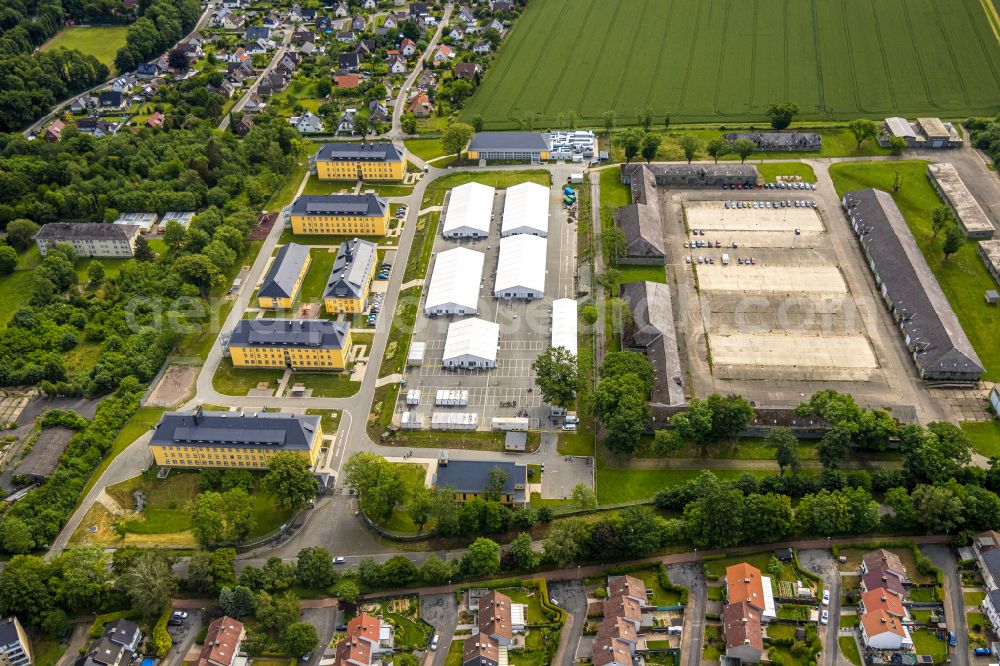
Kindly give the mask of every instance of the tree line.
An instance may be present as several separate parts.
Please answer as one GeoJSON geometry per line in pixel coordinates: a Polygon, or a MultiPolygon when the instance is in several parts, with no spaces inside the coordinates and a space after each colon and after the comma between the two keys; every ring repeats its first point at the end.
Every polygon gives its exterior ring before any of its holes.
{"type": "Polygon", "coordinates": [[[199,0],[179,0],[170,2],[159,0],[146,6],[141,15],[128,29],[125,45],[116,53],[115,64],[119,72],[131,71],[143,62],[157,57],[176,43],[186,34],[194,28],[201,13],[199,0]]]}

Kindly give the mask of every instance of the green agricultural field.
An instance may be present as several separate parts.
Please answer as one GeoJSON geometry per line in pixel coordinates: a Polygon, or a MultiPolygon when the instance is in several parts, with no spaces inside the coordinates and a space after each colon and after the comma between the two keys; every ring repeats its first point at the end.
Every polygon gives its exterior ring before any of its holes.
{"type": "Polygon", "coordinates": [[[634,123],[639,112],[649,107],[660,119],[669,112],[674,122],[737,122],[762,119],[769,104],[786,100],[799,104],[804,119],[843,119],[865,116],[932,114],[938,116],[992,115],[1000,111],[1000,47],[979,0],[760,0],[752,3],[733,0],[549,0],[530,4],[498,52],[496,60],[463,113],[468,118],[481,114],[488,129],[509,129],[523,125],[538,128],[558,123],[562,114],[575,111],[585,125],[601,126],[603,112],[614,109],[619,125],[634,123]]]}
{"type": "Polygon", "coordinates": [[[67,28],[59,33],[43,45],[43,50],[59,47],[74,50],[78,50],[87,55],[91,55],[110,68],[114,69],[113,64],[118,51],[125,44],[128,25],[116,25],[114,26],[75,26],[67,28]]]}

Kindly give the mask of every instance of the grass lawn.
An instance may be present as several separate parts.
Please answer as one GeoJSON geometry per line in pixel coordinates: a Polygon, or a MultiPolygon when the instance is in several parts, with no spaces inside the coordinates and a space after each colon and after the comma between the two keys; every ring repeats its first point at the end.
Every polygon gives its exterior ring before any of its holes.
{"type": "Polygon", "coordinates": [[[665,268],[662,266],[615,265],[615,270],[619,273],[617,281],[617,286],[629,282],[644,281],[660,283],[666,283],[665,268]]]}
{"type": "Polygon", "coordinates": [[[985,597],[985,592],[964,592],[963,595],[965,606],[975,606],[977,607],[981,605],[985,597]]]}
{"type": "Polygon", "coordinates": [[[337,255],[336,250],[318,249],[311,249],[310,254],[311,260],[310,265],[302,284],[299,299],[304,302],[318,302],[322,300],[333,263],[337,255]]]}
{"type": "MultiPolygon", "coordinates": [[[[291,203],[296,193],[301,182],[308,170],[308,158],[296,164],[296,166],[277,190],[276,189],[263,209],[271,212],[279,211],[285,206],[291,203]]],[[[313,153],[317,148],[317,144],[311,142],[307,142],[304,147],[307,154],[313,153]]]]}
{"type": "Polygon", "coordinates": [[[64,652],[64,648],[60,641],[41,632],[31,634],[31,648],[34,666],[54,666],[62,656],[64,652]]]}
{"type": "Polygon", "coordinates": [[[32,292],[34,269],[41,260],[36,244],[32,243],[30,247],[19,254],[18,261],[14,272],[8,275],[0,277],[0,326],[5,326],[16,311],[30,299],[32,292]]]}
{"type": "MultiPolygon", "coordinates": [[[[921,585],[935,583],[935,578],[920,573],[917,568],[913,552],[910,548],[902,547],[890,547],[885,550],[898,555],[909,576],[914,583],[921,585]]],[[[872,548],[840,548],[839,555],[847,558],[847,563],[838,565],[842,571],[855,571],[859,568],[861,560],[864,554],[871,551],[872,548]],[[849,567],[851,563],[855,563],[853,567],[849,567]]],[[[908,596],[912,599],[918,590],[913,589],[908,596]]]]}
{"type": "Polygon", "coordinates": [[[311,175],[302,193],[304,195],[346,194],[352,194],[357,182],[357,181],[320,180],[316,175],[311,175]]]}
{"type": "MultiPolygon", "coordinates": [[[[767,551],[733,556],[722,559],[705,561],[704,566],[706,579],[724,579],[726,568],[734,564],[746,562],[758,568],[767,575],[769,575],[769,563],[774,551],[767,551]]],[[[797,580],[792,565],[783,562],[781,577],[777,580],[791,582],[797,580]]],[[[772,581],[772,585],[777,586],[773,584],[779,581],[772,581]]],[[[777,594],[777,588],[773,591],[777,594]]]]}
{"type": "Polygon", "coordinates": [[[594,456],[594,437],[592,433],[578,431],[572,434],[560,433],[557,448],[560,455],[590,456],[594,456]]]}
{"type": "Polygon", "coordinates": [[[997,287],[977,254],[975,242],[966,240],[959,251],[945,260],[941,251],[942,234],[933,239],[930,216],[931,210],[943,202],[926,177],[926,161],[913,160],[881,163],[841,163],[830,166],[830,174],[840,197],[847,191],[872,187],[891,192],[894,173],[897,169],[904,180],[900,191],[892,195],[900,209],[922,252],[986,369],[983,380],[1000,380],[1000,346],[995,343],[996,310],[984,302],[983,293],[997,287]]]}
{"type": "Polygon", "coordinates": [[[447,656],[444,662],[444,666],[462,666],[463,660],[464,640],[453,640],[449,647],[447,656]]]}
{"type": "Polygon", "coordinates": [[[978,612],[968,612],[966,615],[967,621],[967,625],[970,631],[977,631],[981,632],[984,627],[988,626],[987,621],[982,613],[978,612]],[[977,625],[980,629],[976,629],[977,625]]]}
{"type": "Polygon", "coordinates": [[[539,599],[539,592],[537,588],[528,588],[519,587],[515,588],[501,588],[496,590],[509,596],[513,603],[527,604],[526,621],[529,625],[534,624],[540,624],[546,622],[547,620],[539,599]]]}
{"type": "Polygon", "coordinates": [[[767,625],[766,633],[769,638],[774,639],[793,639],[794,641],[796,628],[792,625],[774,624],[767,625]]]}
{"type": "MultiPolygon", "coordinates": [[[[908,611],[914,622],[921,624],[926,624],[930,621],[931,611],[929,610],[914,610],[916,609],[908,611]]],[[[857,619],[855,619],[855,624],[857,624],[857,619]]],[[[842,623],[841,626],[845,626],[842,623]]],[[[842,621],[843,623],[843,616],[842,621]]]]}
{"type": "Polygon", "coordinates": [[[839,626],[842,628],[851,628],[859,626],[859,617],[856,615],[841,615],[839,621],[839,626]]]}
{"type": "Polygon", "coordinates": [[[811,166],[800,162],[791,162],[769,163],[760,162],[756,164],[758,170],[764,182],[776,182],[778,176],[798,176],[801,182],[814,183],[816,182],[815,174],[811,166]]]}
{"type": "Polygon", "coordinates": [[[680,593],[670,590],[665,589],[660,583],[656,569],[645,569],[629,574],[642,579],[647,590],[652,590],[650,597],[650,604],[658,606],[663,606],[676,605],[680,603],[681,597],[680,593]]]}
{"type": "MultiPolygon", "coordinates": [[[[388,520],[383,521],[379,520],[379,524],[388,529],[401,534],[418,534],[422,532],[413,522],[404,507],[396,506],[388,520]]],[[[423,466],[411,463],[396,463],[396,467],[401,478],[408,489],[423,484],[425,477],[425,470],[423,466]]],[[[424,525],[424,530],[430,529],[431,525],[424,525]]]]}
{"type": "Polygon", "coordinates": [[[245,396],[249,390],[257,388],[258,383],[267,382],[272,389],[276,388],[278,380],[282,377],[283,373],[282,369],[263,369],[237,368],[233,367],[232,360],[227,358],[223,358],[213,378],[213,387],[218,391],[226,395],[245,396]]]}
{"type": "Polygon", "coordinates": [[[156,426],[166,408],[159,407],[141,407],[123,427],[116,437],[110,450],[95,470],[79,495],[81,499],[86,496],[89,491],[114,458],[139,437],[156,426]]]}
{"type": "Polygon", "coordinates": [[[128,25],[115,25],[113,26],[72,26],[63,30],[43,45],[42,50],[46,50],[59,47],[78,50],[87,55],[91,55],[114,71],[114,60],[119,49],[125,44],[128,25]]]}
{"type": "Polygon", "coordinates": [[[417,139],[408,139],[403,142],[408,151],[425,161],[444,156],[444,149],[439,138],[419,138],[417,139]]]}
{"type": "Polygon", "coordinates": [[[91,262],[96,261],[103,265],[105,272],[105,279],[110,279],[116,277],[120,272],[123,265],[134,260],[126,258],[95,258],[87,257],[76,260],[74,268],[77,275],[78,283],[86,288],[89,283],[88,269],[91,262]]]}
{"type": "Polygon", "coordinates": [[[421,286],[407,288],[400,293],[385,350],[379,370],[379,377],[401,372],[406,361],[420,297],[421,286]]]}
{"type": "Polygon", "coordinates": [[[725,593],[723,586],[717,585],[709,585],[706,587],[707,593],[707,599],[713,601],[721,601],[724,599],[725,593]]]}
{"type": "MultiPolygon", "coordinates": [[[[596,472],[596,483],[597,497],[600,504],[605,505],[652,499],[656,492],[667,487],[680,484],[695,478],[702,470],[672,469],[650,469],[604,468],[599,467],[596,472]]],[[[712,470],[721,480],[734,479],[745,473],[744,470],[712,470]]],[[[767,476],[768,472],[749,471],[756,476],[767,476]]]]}
{"type": "Polygon", "coordinates": [[[496,52],[496,60],[461,113],[465,121],[481,114],[487,130],[514,129],[527,119],[537,128],[558,125],[567,112],[577,112],[581,126],[600,126],[603,112],[614,110],[618,126],[637,124],[639,113],[648,108],[661,128],[667,111],[675,122],[724,122],[728,126],[764,120],[767,107],[777,99],[795,100],[805,120],[853,119],[860,116],[880,118],[893,113],[909,117],[931,112],[941,116],[994,115],[1000,107],[1000,74],[991,65],[1000,60],[1000,48],[978,0],[953,0],[945,13],[934,0],[910,0],[905,3],[879,2],[867,5],[863,16],[843,3],[737,3],[722,10],[718,4],[665,0],[635,6],[604,0],[553,0],[530,4],[496,52]],[[963,38],[940,39],[941,29],[963,38]]]}
{"type": "Polygon", "coordinates": [[[945,641],[937,638],[936,634],[926,629],[918,629],[911,631],[911,636],[913,640],[915,652],[918,654],[931,656],[933,663],[938,664],[944,663],[947,658],[947,646],[945,641]]]}
{"type": "Polygon", "coordinates": [[[975,451],[987,457],[1000,456],[1000,422],[992,419],[984,422],[964,422],[960,424],[963,431],[971,441],[975,451]]]}

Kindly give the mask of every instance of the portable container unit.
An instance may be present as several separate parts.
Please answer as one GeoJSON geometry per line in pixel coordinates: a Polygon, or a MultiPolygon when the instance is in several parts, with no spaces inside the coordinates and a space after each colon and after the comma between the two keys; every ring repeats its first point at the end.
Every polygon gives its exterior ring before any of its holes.
{"type": "Polygon", "coordinates": [[[423,360],[426,349],[426,342],[412,342],[407,357],[407,365],[422,365],[423,360]]]}
{"type": "Polygon", "coordinates": [[[478,413],[442,412],[433,412],[431,416],[431,429],[436,430],[476,430],[478,423],[478,413]]]}
{"type": "Polygon", "coordinates": [[[468,406],[469,394],[468,390],[446,389],[441,389],[436,392],[435,406],[468,406]]]}
{"type": "Polygon", "coordinates": [[[501,431],[520,430],[528,430],[530,423],[530,419],[522,417],[494,417],[492,420],[492,429],[501,431]]]}
{"type": "Polygon", "coordinates": [[[407,392],[406,397],[406,406],[415,406],[419,404],[421,394],[420,390],[416,389],[412,389],[407,392]]]}
{"type": "Polygon", "coordinates": [[[406,411],[402,413],[401,422],[401,428],[407,430],[414,430],[423,429],[424,425],[423,422],[423,418],[419,416],[416,412],[406,411]]]}

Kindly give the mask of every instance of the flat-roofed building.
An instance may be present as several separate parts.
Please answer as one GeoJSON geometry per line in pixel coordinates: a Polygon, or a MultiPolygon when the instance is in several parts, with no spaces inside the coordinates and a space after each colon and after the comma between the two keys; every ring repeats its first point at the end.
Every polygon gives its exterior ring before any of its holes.
{"type": "Polygon", "coordinates": [[[448,198],[442,229],[442,236],[450,239],[459,238],[484,238],[488,236],[491,224],[495,188],[475,182],[470,182],[458,186],[452,189],[448,198]]]}
{"type": "Polygon", "coordinates": [[[351,347],[351,338],[349,322],[336,322],[324,319],[241,319],[231,332],[227,346],[234,368],[287,368],[305,370],[344,370],[346,366],[351,347]]]}
{"type": "Polygon", "coordinates": [[[406,150],[391,143],[349,143],[344,142],[323,144],[311,158],[311,166],[320,180],[351,180],[402,181],[406,171],[406,150]]]}
{"type": "Polygon", "coordinates": [[[577,356],[578,342],[578,327],[577,302],[572,299],[558,299],[553,302],[551,332],[551,347],[565,347],[573,356],[577,356]]]}
{"type": "Polygon", "coordinates": [[[987,269],[991,274],[996,282],[1000,285],[1000,240],[987,240],[978,242],[978,251],[979,255],[987,269]]]}
{"type": "Polygon", "coordinates": [[[478,160],[525,160],[533,162],[537,162],[549,159],[550,147],[548,135],[538,132],[496,132],[486,131],[476,133],[471,140],[467,149],[469,159],[478,160]]]}
{"type": "Polygon", "coordinates": [[[30,640],[16,616],[10,616],[0,620],[0,661],[6,666],[30,666],[33,662],[30,640]]]}
{"type": "Polygon", "coordinates": [[[933,163],[928,165],[928,176],[938,193],[943,197],[954,213],[955,217],[967,236],[972,239],[987,240],[992,238],[995,230],[993,225],[982,208],[965,185],[953,164],[949,163],[933,163]]]}
{"type": "Polygon", "coordinates": [[[298,296],[302,284],[311,262],[310,247],[294,243],[290,243],[281,247],[275,256],[258,292],[258,303],[261,308],[290,309],[293,303],[298,296]]]}
{"type": "Polygon", "coordinates": [[[499,254],[494,287],[494,297],[502,299],[538,299],[544,297],[547,249],[547,240],[541,237],[522,234],[501,238],[499,244],[499,254]]]}
{"type": "Polygon", "coordinates": [[[304,195],[297,198],[286,212],[287,220],[294,234],[311,235],[355,235],[380,236],[386,233],[389,215],[389,206],[386,200],[372,194],[359,195],[304,195]]]}
{"type": "Polygon", "coordinates": [[[273,456],[279,453],[293,453],[307,459],[312,466],[316,463],[322,443],[322,430],[319,416],[272,412],[239,413],[205,411],[199,406],[195,411],[164,413],[154,431],[148,445],[156,464],[161,467],[194,469],[217,468],[265,469],[273,456]]]}
{"type": "Polygon", "coordinates": [[[102,223],[49,223],[43,225],[34,237],[41,256],[45,257],[49,249],[59,243],[68,243],[73,247],[79,257],[117,258],[125,258],[134,256],[136,241],[140,234],[139,226],[102,223]]]}
{"type": "MultiPolygon", "coordinates": [[[[526,496],[527,476],[526,464],[503,461],[485,460],[452,460],[442,459],[438,465],[434,480],[436,488],[449,488],[454,490],[458,501],[466,502],[480,496],[489,490],[492,470],[499,469],[506,475],[504,485],[500,490],[498,501],[504,504],[522,506],[529,502],[526,496]]],[[[511,623],[509,634],[513,635],[513,627],[511,623]]],[[[493,635],[493,631],[484,631],[489,635],[493,635]]]]}
{"type": "Polygon", "coordinates": [[[496,367],[499,338],[499,325],[479,318],[470,318],[451,323],[448,328],[443,354],[442,363],[445,368],[460,369],[487,369],[496,367]]]}
{"type": "Polygon", "coordinates": [[[483,253],[465,248],[453,248],[436,255],[424,305],[424,311],[428,316],[439,315],[474,315],[478,313],[480,286],[485,258],[483,253]]]}
{"type": "Polygon", "coordinates": [[[904,338],[905,344],[923,380],[977,382],[985,370],[935,277],[926,262],[901,213],[890,195],[884,191],[869,189],[847,192],[841,202],[865,254],[877,286],[904,338]]]}
{"type": "Polygon", "coordinates": [[[165,233],[168,222],[175,222],[181,225],[183,228],[188,229],[195,215],[194,211],[169,211],[161,217],[157,226],[158,233],[165,233]]]}
{"type": "Polygon", "coordinates": [[[509,187],[506,191],[503,212],[501,232],[502,237],[518,234],[526,234],[547,238],[549,222],[549,188],[532,182],[526,182],[509,187]]]}
{"type": "Polygon", "coordinates": [[[149,233],[155,230],[158,218],[157,213],[122,213],[113,223],[117,225],[131,225],[139,227],[141,233],[149,233]]]}
{"type": "Polygon", "coordinates": [[[343,243],[339,249],[331,270],[323,296],[325,309],[329,313],[344,313],[357,314],[363,312],[375,273],[377,256],[377,245],[369,241],[355,238],[343,243]]]}
{"type": "Polygon", "coordinates": [[[884,120],[876,139],[883,147],[887,147],[891,138],[896,137],[903,139],[909,148],[952,148],[959,147],[964,143],[961,134],[951,122],[943,122],[938,118],[918,118],[914,124],[901,117],[889,117],[884,120]]]}

